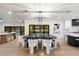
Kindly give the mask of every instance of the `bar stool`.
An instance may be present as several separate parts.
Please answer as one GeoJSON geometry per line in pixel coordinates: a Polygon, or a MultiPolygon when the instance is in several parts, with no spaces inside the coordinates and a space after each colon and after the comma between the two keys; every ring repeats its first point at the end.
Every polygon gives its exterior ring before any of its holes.
{"type": "Polygon", "coordinates": [[[10,36],[11,41],[12,40],[14,40],[14,37],[12,33],[10,36]]]}
{"type": "Polygon", "coordinates": [[[24,36],[19,36],[18,39],[18,47],[21,46],[21,47],[25,47],[25,42],[23,38],[22,37],[24,36]]]}
{"type": "Polygon", "coordinates": [[[6,36],[7,40],[5,41],[9,42],[11,39],[10,38],[10,34],[7,34],[6,36]]]}

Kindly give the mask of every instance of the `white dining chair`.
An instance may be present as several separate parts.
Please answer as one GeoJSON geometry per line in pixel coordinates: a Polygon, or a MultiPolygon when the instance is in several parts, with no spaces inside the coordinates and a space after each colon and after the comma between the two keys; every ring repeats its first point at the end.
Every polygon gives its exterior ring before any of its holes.
{"type": "Polygon", "coordinates": [[[18,47],[25,47],[25,42],[23,38],[22,37],[24,36],[19,36],[18,39],[18,47]]]}
{"type": "Polygon", "coordinates": [[[28,43],[30,51],[30,54],[33,54],[34,52],[34,47],[37,47],[38,50],[38,40],[36,39],[28,39],[28,43]]]}
{"type": "Polygon", "coordinates": [[[42,39],[42,50],[44,46],[45,48],[46,46],[46,54],[50,54],[51,46],[52,42],[51,38],[50,40],[46,39],[42,39]]]}

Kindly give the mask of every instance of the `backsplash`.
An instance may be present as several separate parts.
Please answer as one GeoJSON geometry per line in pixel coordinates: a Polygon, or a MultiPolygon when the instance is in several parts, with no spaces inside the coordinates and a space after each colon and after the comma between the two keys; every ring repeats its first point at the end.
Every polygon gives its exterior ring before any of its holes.
{"type": "Polygon", "coordinates": [[[72,31],[70,32],[79,32],[79,26],[72,26],[70,30],[72,31]]]}

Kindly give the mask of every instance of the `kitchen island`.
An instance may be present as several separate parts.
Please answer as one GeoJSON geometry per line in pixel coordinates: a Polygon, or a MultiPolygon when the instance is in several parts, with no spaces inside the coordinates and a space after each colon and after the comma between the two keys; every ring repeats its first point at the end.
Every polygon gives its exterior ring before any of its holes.
{"type": "Polygon", "coordinates": [[[67,34],[67,40],[68,44],[72,45],[73,46],[79,47],[79,33],[71,33],[67,34]]]}
{"type": "Polygon", "coordinates": [[[12,32],[8,33],[0,33],[0,44],[8,42],[12,40],[16,39],[16,33],[15,32],[12,32]]]}

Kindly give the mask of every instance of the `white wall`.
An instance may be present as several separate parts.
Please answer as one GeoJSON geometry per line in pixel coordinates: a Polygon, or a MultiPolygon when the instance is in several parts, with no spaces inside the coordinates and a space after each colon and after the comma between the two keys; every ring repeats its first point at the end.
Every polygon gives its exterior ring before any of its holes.
{"type": "Polygon", "coordinates": [[[49,25],[49,34],[52,35],[54,30],[54,24],[56,23],[60,24],[60,32],[62,32],[62,29],[64,25],[63,21],[57,20],[50,19],[52,20],[48,19],[45,19],[40,23],[36,20],[35,19],[27,20],[26,18],[25,23],[25,35],[28,35],[29,33],[29,24],[47,24],[49,25]]]}
{"type": "Polygon", "coordinates": [[[0,22],[0,32],[4,32],[4,26],[2,22],[0,22]]]}
{"type": "Polygon", "coordinates": [[[2,22],[0,22],[0,32],[4,32],[4,26],[24,26],[24,19],[23,22],[19,22],[19,17],[18,19],[16,15],[12,13],[11,15],[8,14],[8,10],[7,12],[5,11],[2,12],[0,12],[0,18],[4,18],[2,20],[2,22]]]}
{"type": "Polygon", "coordinates": [[[67,30],[68,28],[70,32],[78,32],[79,30],[79,26],[72,26],[72,19],[79,19],[79,13],[71,13],[66,16],[68,16],[65,21],[65,27],[67,30]]]}

